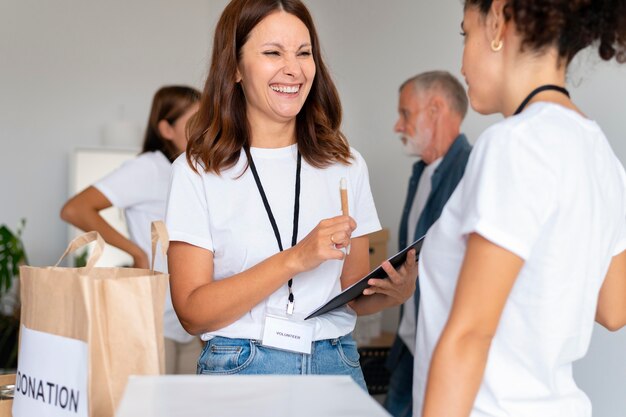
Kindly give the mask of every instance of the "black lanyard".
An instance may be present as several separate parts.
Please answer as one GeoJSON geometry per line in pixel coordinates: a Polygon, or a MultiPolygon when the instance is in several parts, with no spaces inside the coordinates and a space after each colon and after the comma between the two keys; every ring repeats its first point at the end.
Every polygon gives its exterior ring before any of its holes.
{"type": "MultiPolygon", "coordinates": [[[[251,154],[248,149],[246,149],[250,167],[265,208],[277,241],[278,246],[280,251],[283,251],[281,236],[262,185],[251,154]]],[[[301,155],[298,150],[297,157],[296,179],[295,188],[294,206],[293,225],[293,229],[291,247],[295,246],[297,242],[298,227],[299,219],[300,176],[301,172],[301,155]]],[[[287,313],[292,315],[294,306],[294,296],[292,291],[293,279],[289,279],[288,284],[289,295],[288,298],[287,313]]]]}
{"type": "Polygon", "coordinates": [[[522,102],[517,109],[513,115],[517,115],[522,112],[530,100],[539,93],[548,90],[553,90],[561,93],[565,95],[569,98],[570,97],[569,92],[564,88],[556,85],[548,84],[536,88],[530,93],[528,95],[522,102]]]}

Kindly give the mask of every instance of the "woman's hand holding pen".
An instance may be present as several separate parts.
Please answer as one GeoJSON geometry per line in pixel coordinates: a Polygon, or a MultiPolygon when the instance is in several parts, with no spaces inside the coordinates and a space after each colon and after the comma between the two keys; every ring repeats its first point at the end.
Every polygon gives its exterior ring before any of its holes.
{"type": "Polygon", "coordinates": [[[370,279],[367,283],[371,286],[363,291],[363,295],[383,294],[389,297],[393,300],[393,304],[398,305],[404,303],[408,298],[412,296],[416,288],[416,281],[418,273],[418,266],[415,258],[416,256],[414,248],[407,253],[407,259],[403,265],[397,270],[387,261],[382,263],[382,267],[388,275],[389,279],[370,279]]]}
{"type": "Polygon", "coordinates": [[[291,262],[292,267],[298,272],[308,271],[316,267],[326,260],[334,259],[339,260],[343,259],[345,255],[341,249],[349,245],[352,233],[356,227],[356,222],[351,217],[343,215],[323,220],[303,239],[296,245],[289,249],[291,262]]]}

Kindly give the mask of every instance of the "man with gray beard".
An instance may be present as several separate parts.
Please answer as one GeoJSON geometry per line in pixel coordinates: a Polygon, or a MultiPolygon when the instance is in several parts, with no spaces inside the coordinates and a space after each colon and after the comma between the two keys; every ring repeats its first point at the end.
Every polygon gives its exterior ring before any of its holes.
{"type": "MultiPolygon", "coordinates": [[[[422,236],[439,217],[445,204],[463,175],[471,148],[464,134],[460,133],[460,126],[467,112],[468,101],[464,88],[454,76],[444,71],[429,71],[410,78],[401,85],[398,110],[399,116],[393,130],[400,134],[405,153],[409,156],[420,158],[413,166],[399,230],[399,249],[403,248],[416,239],[422,236]]],[[[419,278],[414,296],[408,299],[402,307],[400,323],[386,366],[391,373],[389,389],[384,405],[388,412],[395,417],[412,416],[412,392],[413,366],[416,338],[416,327],[420,293],[419,278]]]]}

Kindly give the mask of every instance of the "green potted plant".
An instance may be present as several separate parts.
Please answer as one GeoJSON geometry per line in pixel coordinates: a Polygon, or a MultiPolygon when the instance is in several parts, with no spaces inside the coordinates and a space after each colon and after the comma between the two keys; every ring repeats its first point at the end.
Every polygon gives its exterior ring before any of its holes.
{"type": "Polygon", "coordinates": [[[0,225],[0,369],[12,369],[17,367],[17,343],[19,332],[19,321],[20,307],[18,286],[19,266],[28,263],[27,257],[21,237],[26,221],[22,219],[15,233],[5,225],[0,225]]]}

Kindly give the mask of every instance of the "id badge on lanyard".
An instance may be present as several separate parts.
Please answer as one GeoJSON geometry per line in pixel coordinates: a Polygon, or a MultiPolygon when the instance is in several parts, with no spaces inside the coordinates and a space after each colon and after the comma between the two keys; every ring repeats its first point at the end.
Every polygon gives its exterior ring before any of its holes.
{"type": "Polygon", "coordinates": [[[295,314],[288,315],[284,309],[275,309],[267,307],[265,317],[264,326],[261,344],[265,346],[283,350],[307,354],[310,354],[313,340],[314,324],[309,321],[304,322],[304,316],[300,317],[299,315],[295,314]]]}
{"type": "MultiPolygon", "coordinates": [[[[314,324],[304,321],[304,317],[294,313],[294,303],[295,297],[292,290],[293,279],[289,279],[288,284],[288,300],[285,310],[271,308],[267,307],[266,310],[262,340],[262,345],[288,351],[310,354],[313,338],[314,324]]],[[[283,250],[280,234],[268,200],[259,177],[253,158],[247,149],[247,154],[251,171],[258,189],[269,220],[276,238],[279,251],[283,250]]],[[[301,161],[301,155],[298,151],[297,158],[293,226],[291,245],[295,247],[298,231],[301,161]]]]}

